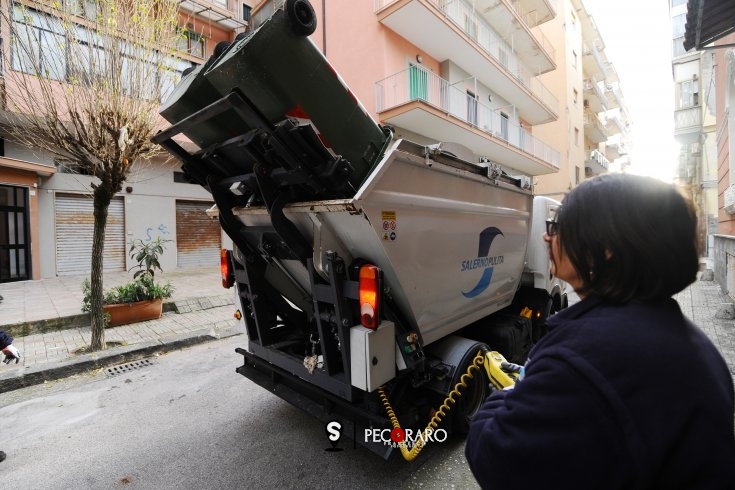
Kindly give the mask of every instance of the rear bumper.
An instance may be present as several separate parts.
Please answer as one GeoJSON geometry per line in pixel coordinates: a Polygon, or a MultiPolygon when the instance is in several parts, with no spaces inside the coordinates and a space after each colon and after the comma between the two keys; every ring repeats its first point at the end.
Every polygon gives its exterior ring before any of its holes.
{"type": "MultiPolygon", "coordinates": [[[[392,429],[391,423],[385,414],[380,404],[352,403],[330,393],[256,356],[245,349],[237,348],[236,352],[244,356],[244,364],[235,371],[244,376],[265,389],[325,423],[336,420],[342,424],[342,435],[354,440],[353,447],[358,444],[385,459],[389,459],[394,450],[391,446],[378,442],[369,441],[365,434],[365,429],[392,429]],[[366,406],[374,406],[376,411],[369,410],[366,406]]],[[[329,441],[325,435],[324,442],[325,448],[329,446],[329,441]]],[[[348,447],[343,442],[340,447],[348,447]]]]}

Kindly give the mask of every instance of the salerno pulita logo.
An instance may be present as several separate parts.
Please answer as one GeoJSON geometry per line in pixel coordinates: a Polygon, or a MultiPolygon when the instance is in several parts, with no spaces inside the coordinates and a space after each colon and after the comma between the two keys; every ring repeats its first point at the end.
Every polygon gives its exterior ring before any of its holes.
{"type": "Polygon", "coordinates": [[[477,296],[487,289],[490,284],[495,266],[502,264],[504,259],[503,255],[493,256],[490,255],[490,249],[493,242],[498,235],[504,236],[501,230],[495,227],[487,227],[479,235],[478,257],[462,261],[460,273],[479,269],[483,269],[482,275],[476,285],[471,290],[461,293],[467,298],[473,298],[477,296]]]}
{"type": "Polygon", "coordinates": [[[342,424],[335,420],[334,420],[327,423],[325,427],[326,432],[329,440],[332,447],[324,449],[325,451],[334,452],[339,451],[343,451],[343,448],[336,447],[342,434],[342,424]]]}

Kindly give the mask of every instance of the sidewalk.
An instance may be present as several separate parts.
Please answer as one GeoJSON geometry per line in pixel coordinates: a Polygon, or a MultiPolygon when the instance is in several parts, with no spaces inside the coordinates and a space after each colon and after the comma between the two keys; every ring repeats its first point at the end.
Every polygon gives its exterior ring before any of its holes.
{"type": "MultiPolygon", "coordinates": [[[[0,305],[0,328],[14,337],[14,344],[23,356],[20,364],[0,365],[0,393],[89,370],[132,361],[158,352],[180,348],[197,343],[243,333],[233,316],[235,309],[233,291],[222,288],[219,268],[169,270],[156,276],[156,281],[169,282],[174,286],[173,296],[164,302],[164,315],[159,319],[106,329],[105,338],[112,348],[87,354],[80,351],[91,343],[91,336],[88,315],[81,313],[81,283],[85,276],[73,276],[0,284],[0,295],[4,298],[0,305]]],[[[105,288],[125,283],[132,278],[129,272],[106,273],[103,280],[105,288]]]]}

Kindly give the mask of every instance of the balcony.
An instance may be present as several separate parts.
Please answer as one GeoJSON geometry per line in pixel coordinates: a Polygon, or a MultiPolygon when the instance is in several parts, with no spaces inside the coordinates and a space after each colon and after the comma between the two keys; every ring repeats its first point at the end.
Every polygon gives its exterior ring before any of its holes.
{"type": "Polygon", "coordinates": [[[589,110],[585,110],[583,118],[584,120],[584,137],[592,142],[597,143],[606,141],[608,137],[607,131],[600,121],[597,115],[589,110]]]}
{"type": "Polygon", "coordinates": [[[485,156],[492,161],[530,176],[553,173],[559,170],[560,154],[510,119],[498,109],[493,109],[468,96],[466,92],[452,86],[449,82],[417,65],[376,83],[377,112],[383,122],[417,133],[439,142],[451,141],[468,147],[476,154],[485,156]]]}
{"type": "Polygon", "coordinates": [[[585,161],[585,169],[587,177],[597,175],[608,172],[609,166],[609,161],[600,151],[596,150],[592,150],[585,161]]]}
{"type": "Polygon", "coordinates": [[[607,77],[607,61],[596,41],[590,44],[584,43],[583,48],[583,65],[584,73],[587,77],[594,78],[598,80],[605,80],[607,77]]]}
{"type": "Polygon", "coordinates": [[[584,80],[585,106],[595,113],[604,112],[608,110],[607,103],[607,98],[600,82],[599,82],[594,78],[584,80]]]}
{"type": "MultiPolygon", "coordinates": [[[[439,61],[449,60],[468,73],[476,73],[478,81],[517,108],[525,120],[534,125],[557,120],[559,112],[559,100],[538,79],[537,72],[531,71],[521,57],[531,47],[523,47],[521,43],[514,39],[514,48],[500,37],[483,16],[462,0],[375,0],[376,13],[380,22],[439,61]]],[[[534,43],[540,53],[545,52],[538,44],[534,43]]],[[[497,7],[494,11],[508,10],[497,7]]],[[[553,62],[547,68],[553,69],[553,62]]]]}
{"type": "Polygon", "coordinates": [[[609,141],[605,148],[605,156],[608,160],[613,161],[627,154],[627,151],[623,143],[611,143],[609,141]]]}
{"type": "Polygon", "coordinates": [[[681,144],[687,144],[699,141],[702,130],[702,111],[701,106],[697,105],[692,107],[681,109],[675,111],[675,140],[681,144]]]}
{"type": "Polygon", "coordinates": [[[536,6],[542,8],[540,21],[538,11],[529,11],[527,5],[518,1],[498,0],[475,0],[470,3],[462,0],[428,0],[444,10],[447,14],[451,13],[455,23],[457,18],[456,13],[461,13],[463,22],[459,24],[464,24],[466,18],[471,19],[479,15],[496,33],[502,33],[502,38],[510,44],[523,63],[530,67],[538,75],[555,69],[555,47],[541,31],[531,32],[530,28],[553,18],[553,13],[545,1],[535,1],[536,6]]]}
{"type": "MultiPolygon", "coordinates": [[[[556,17],[556,6],[547,0],[506,0],[512,9],[516,11],[519,16],[527,26],[532,28],[551,20],[556,17]]],[[[500,4],[502,0],[485,1],[476,2],[476,9],[481,10],[485,8],[494,8],[486,6],[486,4],[500,4]]]]}
{"type": "MultiPolygon", "coordinates": [[[[188,12],[208,21],[215,23],[221,28],[234,30],[247,28],[248,23],[242,20],[242,14],[237,14],[233,13],[234,7],[232,10],[228,8],[228,4],[227,0],[181,0],[179,3],[181,10],[188,12]]],[[[243,8],[237,4],[239,9],[243,8]]]]}
{"type": "MultiPolygon", "coordinates": [[[[0,168],[9,168],[11,169],[34,173],[39,176],[47,177],[56,173],[56,168],[54,165],[50,165],[5,157],[0,157],[0,168]]],[[[7,121],[6,113],[3,112],[0,116],[0,121],[7,121]]]]}
{"type": "Polygon", "coordinates": [[[623,116],[619,114],[609,115],[608,114],[605,127],[607,132],[610,136],[620,133],[621,134],[627,134],[627,126],[623,120],[623,116]]]}

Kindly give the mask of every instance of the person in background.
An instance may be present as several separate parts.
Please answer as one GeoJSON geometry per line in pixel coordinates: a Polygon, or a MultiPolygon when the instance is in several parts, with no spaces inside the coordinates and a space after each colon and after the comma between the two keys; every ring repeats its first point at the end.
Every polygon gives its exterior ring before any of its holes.
{"type": "MultiPolygon", "coordinates": [[[[4,364],[10,364],[13,360],[17,364],[20,360],[21,356],[18,350],[12,344],[13,338],[3,331],[0,330],[0,349],[5,356],[3,360],[4,364]]],[[[0,462],[6,459],[6,454],[2,451],[0,451],[0,462]]]]}
{"type": "Polygon", "coordinates": [[[673,186],[648,177],[611,173],[586,181],[568,193],[554,219],[548,221],[544,240],[548,242],[553,274],[566,282],[577,292],[582,301],[547,319],[548,333],[531,349],[523,377],[512,389],[492,392],[472,421],[464,452],[474,476],[483,487],[522,489],[552,488],[577,489],[735,489],[735,455],[733,378],[721,355],[703,332],[686,318],[672,297],[697,279],[696,218],[692,208],[673,186]]]}

